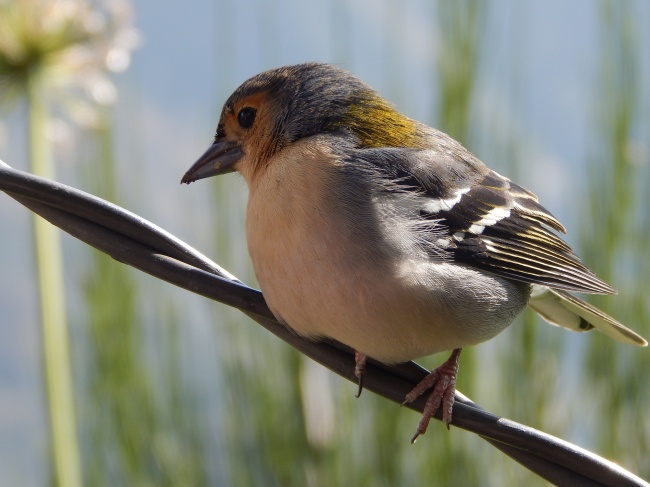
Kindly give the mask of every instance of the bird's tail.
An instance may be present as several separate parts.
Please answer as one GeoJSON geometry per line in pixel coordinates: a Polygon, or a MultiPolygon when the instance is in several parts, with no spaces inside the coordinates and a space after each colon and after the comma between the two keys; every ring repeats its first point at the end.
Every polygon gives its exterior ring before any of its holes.
{"type": "Polygon", "coordinates": [[[528,305],[550,323],[574,331],[581,332],[590,330],[594,328],[600,332],[618,341],[639,346],[647,346],[647,341],[643,338],[611,317],[595,307],[565,291],[539,286],[535,286],[528,305]]]}

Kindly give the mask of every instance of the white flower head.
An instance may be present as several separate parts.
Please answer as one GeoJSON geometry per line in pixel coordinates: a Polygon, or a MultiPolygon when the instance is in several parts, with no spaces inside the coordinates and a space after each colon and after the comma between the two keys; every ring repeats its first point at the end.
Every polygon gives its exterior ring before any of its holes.
{"type": "Polygon", "coordinates": [[[20,90],[29,77],[36,73],[40,76],[43,100],[51,106],[53,112],[61,112],[82,126],[98,126],[101,122],[99,107],[115,103],[117,92],[109,73],[123,71],[129,67],[131,51],[137,47],[140,41],[140,36],[133,26],[133,13],[127,0],[0,0],[0,93],[11,93],[20,90]]]}

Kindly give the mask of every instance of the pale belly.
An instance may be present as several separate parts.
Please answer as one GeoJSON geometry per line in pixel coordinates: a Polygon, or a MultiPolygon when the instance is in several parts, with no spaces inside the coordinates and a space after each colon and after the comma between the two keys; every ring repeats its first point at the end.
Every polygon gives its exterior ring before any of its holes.
{"type": "Polygon", "coordinates": [[[358,242],[346,242],[340,232],[323,232],[316,229],[313,223],[276,233],[268,228],[273,224],[248,225],[249,250],[258,282],[270,308],[278,319],[301,335],[311,338],[330,337],[384,363],[401,362],[442,351],[460,348],[488,340],[503,330],[526,305],[529,287],[451,263],[410,260],[371,259],[360,251],[358,242]]]}
{"type": "Polygon", "coordinates": [[[369,356],[386,363],[401,362],[442,351],[465,347],[490,339],[508,326],[525,305],[525,299],[519,299],[521,306],[513,306],[510,300],[512,294],[522,292],[516,286],[464,269],[461,278],[475,279],[467,294],[445,290],[445,286],[455,285],[446,277],[450,264],[435,264],[439,269],[405,269],[406,275],[395,272],[382,272],[376,269],[333,269],[325,273],[317,266],[306,265],[305,260],[285,255],[282,263],[255,262],[255,270],[265,297],[271,309],[280,320],[301,335],[312,338],[327,337],[333,338],[369,356]],[[490,295],[476,298],[481,288],[491,290],[490,295]]]}
{"type": "MultiPolygon", "coordinates": [[[[278,319],[301,335],[311,338],[330,337],[384,363],[401,362],[442,351],[460,348],[490,339],[503,330],[526,305],[530,287],[448,262],[412,258],[394,251],[382,238],[380,229],[373,228],[370,211],[353,209],[342,217],[324,209],[333,207],[324,189],[328,174],[326,170],[312,172],[285,170],[281,173],[267,174],[262,181],[266,186],[252,185],[247,208],[247,235],[249,252],[258,281],[270,308],[278,319]]],[[[296,164],[303,163],[297,156],[296,164]]]]}

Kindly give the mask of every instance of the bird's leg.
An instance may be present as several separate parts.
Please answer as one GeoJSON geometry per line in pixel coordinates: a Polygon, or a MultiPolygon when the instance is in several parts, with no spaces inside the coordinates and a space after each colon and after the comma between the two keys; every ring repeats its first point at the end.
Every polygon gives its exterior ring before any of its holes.
{"type": "Polygon", "coordinates": [[[365,369],[367,357],[363,354],[359,352],[355,351],[355,369],[354,373],[358,380],[358,391],[356,395],[357,398],[360,397],[363,387],[363,376],[365,372],[365,369]]]}
{"type": "Polygon", "coordinates": [[[431,372],[417,385],[407,394],[403,404],[411,403],[426,391],[433,387],[433,390],[426,401],[422,416],[411,442],[414,443],[419,436],[425,433],[431,418],[432,418],[438,409],[442,408],[443,422],[449,427],[452,417],[452,410],[454,402],[456,379],[458,368],[459,357],[461,350],[460,348],[454,350],[449,358],[442,364],[431,372]]]}

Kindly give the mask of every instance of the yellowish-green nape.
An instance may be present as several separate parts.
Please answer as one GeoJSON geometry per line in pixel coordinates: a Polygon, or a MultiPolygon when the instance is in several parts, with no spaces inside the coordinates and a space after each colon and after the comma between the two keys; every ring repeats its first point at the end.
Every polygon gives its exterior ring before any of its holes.
{"type": "Polygon", "coordinates": [[[368,96],[351,105],[341,119],[333,123],[332,129],[344,127],[350,130],[359,138],[361,146],[367,148],[392,147],[403,147],[426,148],[426,137],[419,123],[403,115],[382,98],[375,93],[370,93],[368,96]]]}

